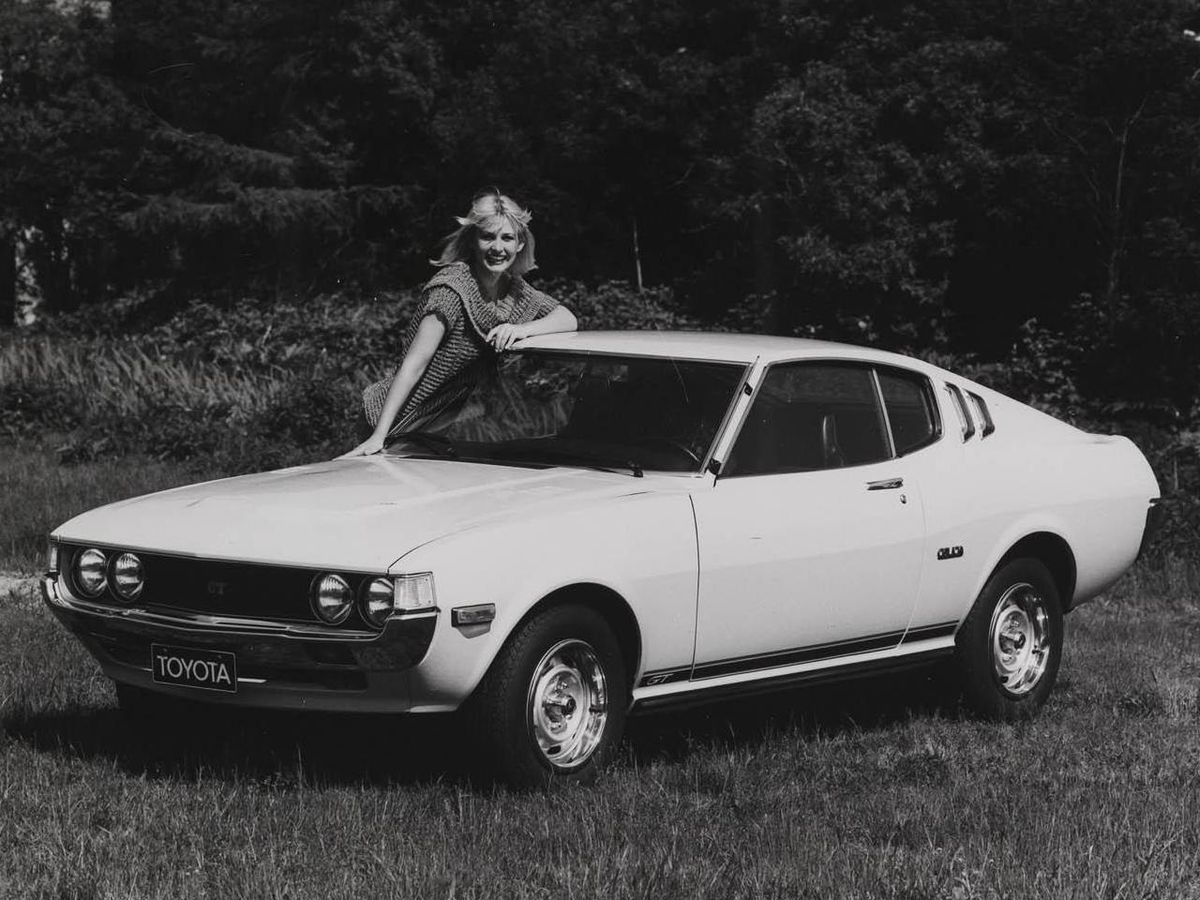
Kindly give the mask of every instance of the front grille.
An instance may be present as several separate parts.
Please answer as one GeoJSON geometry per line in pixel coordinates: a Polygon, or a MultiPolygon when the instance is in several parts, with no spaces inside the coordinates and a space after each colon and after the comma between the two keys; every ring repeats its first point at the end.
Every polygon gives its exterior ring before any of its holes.
{"type": "MultiPolygon", "coordinates": [[[[310,593],[313,579],[324,570],[216,561],[138,552],[145,571],[145,589],[133,604],[122,602],[108,591],[96,600],[121,607],[155,608],[213,615],[267,619],[273,621],[322,624],[310,607],[310,593]]],[[[86,548],[81,545],[63,544],[60,550],[60,563],[69,574],[76,554],[86,548]]],[[[355,611],[341,627],[357,630],[371,628],[360,616],[356,606],[355,611]]],[[[363,582],[377,576],[342,572],[357,595],[363,582]]],[[[80,592],[72,585],[72,591],[82,597],[80,592]]],[[[111,557],[120,551],[107,551],[111,557]]]]}

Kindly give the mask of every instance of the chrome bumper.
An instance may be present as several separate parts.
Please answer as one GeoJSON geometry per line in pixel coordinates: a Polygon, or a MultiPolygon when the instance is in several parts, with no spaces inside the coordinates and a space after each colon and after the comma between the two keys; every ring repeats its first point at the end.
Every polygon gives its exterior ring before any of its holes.
{"type": "Polygon", "coordinates": [[[56,617],[85,645],[111,679],[158,692],[210,702],[254,707],[359,712],[403,712],[414,706],[408,673],[424,657],[432,641],[438,617],[437,609],[391,618],[380,632],[352,631],[324,626],[151,609],[120,608],[84,601],[67,593],[57,578],[48,574],[42,581],[42,597],[56,617]],[[151,643],[235,653],[238,669],[237,692],[229,693],[154,682],[151,666],[151,643]]]}

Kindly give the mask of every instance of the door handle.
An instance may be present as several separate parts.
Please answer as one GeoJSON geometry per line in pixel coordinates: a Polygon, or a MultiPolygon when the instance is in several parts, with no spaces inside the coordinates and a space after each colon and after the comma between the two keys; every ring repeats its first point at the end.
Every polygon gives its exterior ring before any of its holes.
{"type": "Polygon", "coordinates": [[[892,478],[867,482],[867,491],[891,490],[903,487],[903,478],[892,478]]]}

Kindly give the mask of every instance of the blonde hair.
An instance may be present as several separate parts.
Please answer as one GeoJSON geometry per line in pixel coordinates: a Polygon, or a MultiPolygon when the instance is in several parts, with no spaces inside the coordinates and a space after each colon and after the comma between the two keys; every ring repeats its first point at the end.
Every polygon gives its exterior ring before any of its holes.
{"type": "Polygon", "coordinates": [[[475,257],[476,230],[490,220],[501,219],[513,228],[522,247],[518,252],[509,271],[516,277],[536,268],[534,253],[535,243],[533,234],[529,227],[532,217],[530,212],[494,188],[476,195],[467,216],[455,217],[460,227],[443,239],[443,248],[439,256],[431,261],[434,266],[445,266],[458,262],[471,263],[475,257]]]}

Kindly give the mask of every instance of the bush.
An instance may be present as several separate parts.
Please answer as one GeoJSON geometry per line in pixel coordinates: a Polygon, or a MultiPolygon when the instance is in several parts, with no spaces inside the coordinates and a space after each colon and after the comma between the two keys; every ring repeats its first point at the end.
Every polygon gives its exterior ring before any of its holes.
{"type": "MultiPolygon", "coordinates": [[[[250,471],[337,455],[356,443],[361,389],[398,363],[402,337],[420,298],[416,290],[361,299],[325,294],[304,303],[246,303],[226,308],[199,301],[137,333],[132,326],[146,317],[135,300],[101,321],[78,315],[63,317],[0,342],[0,428],[10,435],[49,431],[65,433],[63,459],[78,460],[138,453],[165,459],[202,461],[230,472],[250,471]]],[[[1127,433],[1145,452],[1171,502],[1155,553],[1194,556],[1200,537],[1200,406],[1180,412],[1091,398],[1081,386],[1093,349],[1031,320],[1005,360],[991,363],[942,351],[925,354],[925,358],[1091,431],[1127,433]]],[[[697,329],[705,324],[679,309],[667,288],[638,291],[627,283],[609,282],[592,289],[575,282],[549,282],[542,289],[574,311],[584,329],[697,329]]]]}
{"type": "MultiPolygon", "coordinates": [[[[420,298],[416,290],[356,300],[343,295],[320,295],[305,303],[247,303],[225,307],[198,300],[138,333],[134,325],[147,320],[144,299],[133,299],[102,319],[75,314],[47,322],[0,345],[0,426],[12,434],[47,428],[66,435],[61,456],[70,461],[138,453],[166,459],[205,460],[233,473],[288,464],[342,453],[356,443],[361,389],[397,364],[402,351],[402,337],[420,298]]],[[[701,323],[678,310],[668,289],[640,291],[613,281],[592,291],[577,283],[560,282],[544,288],[576,313],[585,328],[698,328],[701,323]]]]}
{"type": "Polygon", "coordinates": [[[614,281],[606,282],[592,289],[579,282],[550,282],[544,289],[552,297],[569,308],[578,317],[580,329],[595,330],[624,329],[647,330],[695,330],[705,327],[702,321],[682,311],[669,288],[661,287],[649,288],[640,292],[628,283],[614,281]]]}

